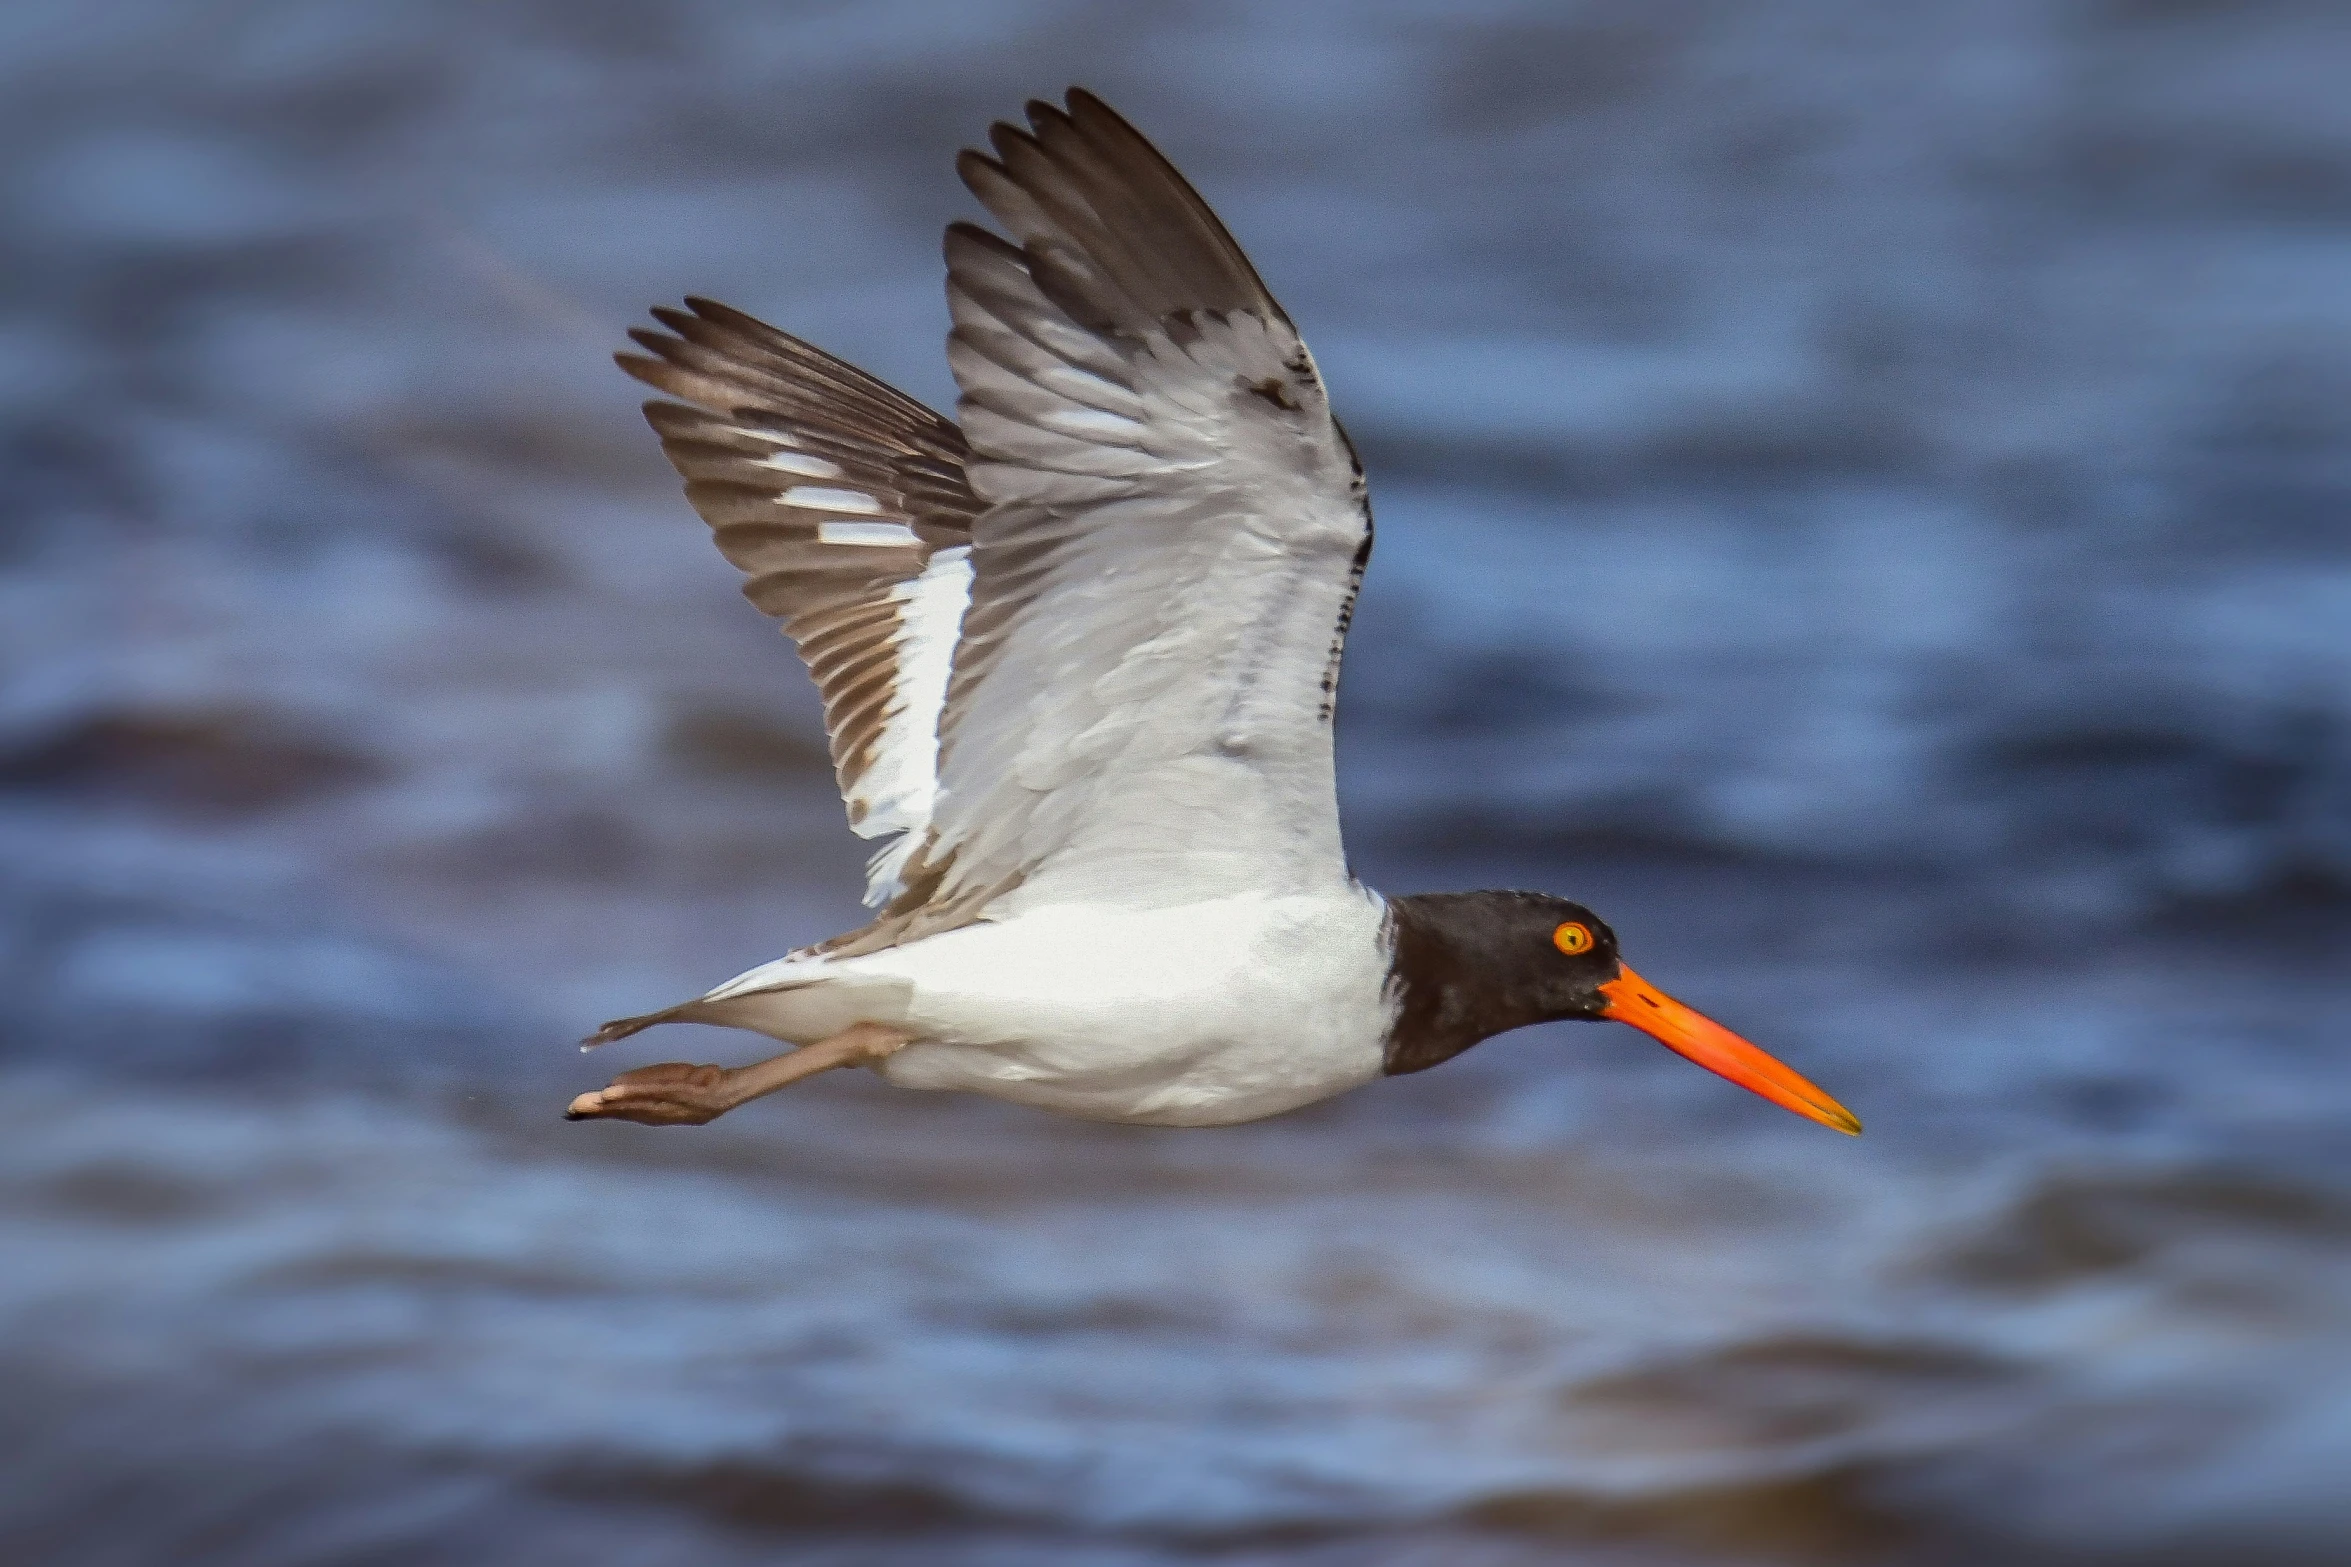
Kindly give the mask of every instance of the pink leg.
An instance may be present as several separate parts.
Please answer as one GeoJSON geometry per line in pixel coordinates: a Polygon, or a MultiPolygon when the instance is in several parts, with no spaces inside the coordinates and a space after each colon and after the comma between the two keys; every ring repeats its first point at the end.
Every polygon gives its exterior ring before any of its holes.
{"type": "Polygon", "coordinates": [[[858,1023],[829,1038],[738,1069],[685,1063],[656,1064],[620,1074],[608,1088],[578,1095],[566,1110],[566,1119],[619,1119],[650,1125],[699,1125],[739,1105],[826,1070],[869,1063],[892,1054],[912,1038],[905,1031],[876,1023],[858,1023]]]}

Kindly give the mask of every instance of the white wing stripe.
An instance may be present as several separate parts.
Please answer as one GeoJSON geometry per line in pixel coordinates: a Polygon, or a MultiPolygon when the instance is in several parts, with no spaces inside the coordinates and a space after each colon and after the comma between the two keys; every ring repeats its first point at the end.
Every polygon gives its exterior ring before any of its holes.
{"type": "MultiPolygon", "coordinates": [[[[751,466],[769,469],[801,477],[821,479],[837,479],[845,472],[838,463],[806,453],[784,449],[752,462],[751,466]]],[[[742,431],[762,440],[775,441],[775,436],[762,432],[742,431]]]]}
{"type": "Polygon", "coordinates": [[[795,508],[863,515],[879,515],[885,510],[876,498],[862,491],[806,485],[794,485],[777,496],[778,503],[795,508]]]}
{"type": "Polygon", "coordinates": [[[861,781],[856,803],[864,808],[854,830],[869,838],[900,834],[868,863],[867,906],[885,904],[899,889],[899,876],[930,820],[935,799],[939,720],[972,583],[969,546],[955,546],[934,552],[921,573],[891,588],[890,599],[899,606],[893,705],[877,743],[875,761],[861,781]]]}
{"type": "Polygon", "coordinates": [[[819,543],[863,546],[910,547],[919,546],[920,538],[911,527],[903,523],[889,521],[873,522],[827,520],[818,523],[817,538],[819,543]]]}

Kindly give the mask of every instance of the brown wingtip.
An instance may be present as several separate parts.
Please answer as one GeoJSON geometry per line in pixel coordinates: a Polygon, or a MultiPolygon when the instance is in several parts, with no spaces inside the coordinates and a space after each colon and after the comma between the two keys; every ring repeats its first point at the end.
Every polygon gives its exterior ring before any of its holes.
{"type": "Polygon", "coordinates": [[[1033,130],[1040,132],[1049,124],[1069,122],[1070,116],[1063,106],[1043,99],[1031,99],[1024,106],[1024,113],[1033,130]]]}
{"type": "Polygon", "coordinates": [[[667,383],[670,376],[674,375],[674,368],[667,361],[647,356],[622,351],[613,353],[613,360],[622,371],[638,381],[675,395],[675,389],[667,383]]]}
{"type": "Polygon", "coordinates": [[[999,161],[1009,160],[1014,155],[1011,149],[1024,145],[1034,150],[1039,144],[1030,129],[1007,121],[999,120],[990,125],[988,140],[999,161]]]}
{"type": "Polygon", "coordinates": [[[1005,176],[1006,172],[998,159],[976,148],[965,147],[957,152],[955,166],[958,175],[968,186],[973,178],[971,170],[976,167],[998,176],[1005,176]]]}

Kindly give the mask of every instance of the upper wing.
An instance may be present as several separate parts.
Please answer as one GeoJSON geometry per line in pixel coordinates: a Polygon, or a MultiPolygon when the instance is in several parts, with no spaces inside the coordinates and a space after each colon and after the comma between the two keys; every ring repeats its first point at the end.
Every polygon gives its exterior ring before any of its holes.
{"type": "Polygon", "coordinates": [[[1089,94],[1073,90],[1067,109],[1031,104],[1031,131],[995,126],[995,158],[967,151],[959,172],[1017,244],[962,223],[947,232],[952,367],[959,383],[969,482],[988,508],[972,521],[972,591],[941,724],[939,800],[900,894],[858,946],[898,942],[1045,896],[1145,900],[1328,886],[1346,875],[1336,813],[1330,720],[1344,627],[1372,537],[1359,465],[1330,412],[1313,359],[1230,236],[1178,173],[1131,127],[1089,94]]]}
{"type": "Polygon", "coordinates": [[[899,893],[901,868],[929,825],[935,797],[938,723],[955,643],[969,598],[971,522],[980,508],[964,476],[965,441],[952,423],[872,377],[741,312],[696,298],[687,312],[655,310],[669,334],[640,329],[630,335],[656,357],[615,356],[626,371],[680,401],[649,401],[644,410],[723,554],[747,575],[743,591],[759,608],[782,621],[820,688],[836,777],[854,830],[866,838],[890,838],[871,863],[867,901],[878,905],[899,893]]]}

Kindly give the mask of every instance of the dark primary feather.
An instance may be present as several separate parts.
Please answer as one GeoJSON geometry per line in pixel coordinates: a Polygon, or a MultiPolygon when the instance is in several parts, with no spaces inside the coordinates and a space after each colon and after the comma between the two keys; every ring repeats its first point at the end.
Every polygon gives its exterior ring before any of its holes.
{"type": "Polygon", "coordinates": [[[1179,172],[1132,126],[1090,93],[1072,88],[1066,109],[1038,100],[1027,105],[1028,129],[1000,122],[990,130],[995,157],[968,150],[958,158],[958,172],[1025,254],[1038,286],[1081,326],[1137,337],[1156,330],[1167,317],[1186,311],[1247,312],[1288,325],[1288,319],[1220,220],[1179,172]]]}

